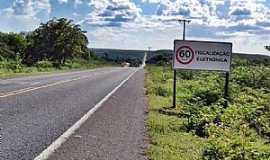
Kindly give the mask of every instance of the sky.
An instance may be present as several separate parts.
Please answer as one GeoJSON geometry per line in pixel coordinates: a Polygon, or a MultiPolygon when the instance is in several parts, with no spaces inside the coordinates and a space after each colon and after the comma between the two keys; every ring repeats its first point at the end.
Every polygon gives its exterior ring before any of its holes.
{"type": "Polygon", "coordinates": [[[182,25],[176,20],[183,19],[188,19],[192,22],[187,25],[186,40],[201,40],[227,42],[233,43],[233,51],[244,53],[269,53],[264,48],[265,45],[270,45],[270,0],[0,0],[0,32],[11,32],[32,31],[39,26],[40,23],[44,23],[50,19],[63,17],[74,20],[74,23],[79,24],[87,33],[90,48],[107,48],[130,49],[146,49],[150,46],[154,49],[172,49],[174,39],[182,39],[182,25]]]}

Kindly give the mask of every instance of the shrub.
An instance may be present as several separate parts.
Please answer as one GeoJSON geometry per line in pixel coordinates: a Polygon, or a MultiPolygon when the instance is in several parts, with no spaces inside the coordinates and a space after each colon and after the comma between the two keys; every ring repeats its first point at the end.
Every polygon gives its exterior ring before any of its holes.
{"type": "Polygon", "coordinates": [[[233,74],[232,80],[240,85],[255,88],[266,88],[270,89],[270,68],[269,68],[262,66],[248,66],[250,67],[239,66],[234,69],[233,74]]]}
{"type": "Polygon", "coordinates": [[[220,93],[216,92],[218,91],[212,90],[205,90],[197,92],[194,95],[194,97],[198,98],[196,100],[202,101],[204,105],[208,106],[214,103],[218,102],[218,101],[221,97],[220,93]]]}
{"type": "Polygon", "coordinates": [[[159,86],[155,87],[155,94],[158,96],[167,97],[173,94],[168,90],[168,89],[163,86],[159,86]]]}
{"type": "Polygon", "coordinates": [[[178,77],[184,80],[192,80],[194,75],[193,71],[178,71],[177,73],[177,77],[178,77]]]}
{"type": "Polygon", "coordinates": [[[201,157],[205,160],[238,160],[268,160],[270,156],[270,147],[267,143],[267,141],[262,139],[259,137],[257,137],[255,133],[251,130],[250,130],[246,124],[243,124],[240,128],[239,132],[234,131],[228,128],[224,127],[223,128],[213,125],[211,129],[215,130],[213,135],[211,135],[208,145],[206,146],[204,150],[203,157],[201,157]]]}
{"type": "Polygon", "coordinates": [[[43,60],[45,61],[40,61],[35,64],[36,68],[37,66],[38,71],[48,71],[52,68],[54,67],[53,63],[47,60],[43,60]]]}

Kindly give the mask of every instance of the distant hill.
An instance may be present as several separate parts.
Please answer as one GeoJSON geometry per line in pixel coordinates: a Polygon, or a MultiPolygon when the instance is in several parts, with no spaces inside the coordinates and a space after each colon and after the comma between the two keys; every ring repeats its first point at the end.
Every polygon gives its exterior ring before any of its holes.
{"type": "Polygon", "coordinates": [[[270,54],[269,52],[269,56],[260,54],[252,54],[238,53],[234,53],[234,57],[241,58],[243,58],[251,60],[267,60],[265,59],[270,60],[270,54]]]}
{"type": "MultiPolygon", "coordinates": [[[[131,50],[113,49],[93,49],[98,57],[103,58],[105,58],[113,60],[122,59],[122,60],[129,59],[143,59],[145,53],[149,51],[145,50],[131,50]]],[[[265,55],[257,54],[253,54],[237,53],[233,53],[233,56],[236,58],[242,58],[252,60],[257,60],[261,61],[266,60],[270,60],[270,54],[269,52],[269,56],[265,55]]],[[[162,55],[171,57],[173,53],[173,50],[163,49],[165,50],[160,50],[152,51],[149,53],[148,54],[147,61],[152,63],[156,63],[154,62],[157,61],[157,56],[162,55]]]]}
{"type": "Polygon", "coordinates": [[[112,49],[93,49],[98,57],[103,58],[115,60],[120,59],[143,59],[145,52],[148,52],[144,50],[128,50],[112,49]]]}

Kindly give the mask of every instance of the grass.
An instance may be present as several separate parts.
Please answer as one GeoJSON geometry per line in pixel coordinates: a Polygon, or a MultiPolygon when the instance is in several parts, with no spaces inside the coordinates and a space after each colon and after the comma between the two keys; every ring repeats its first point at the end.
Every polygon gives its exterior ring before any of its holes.
{"type": "Polygon", "coordinates": [[[149,132],[151,142],[151,146],[147,151],[147,155],[150,160],[194,160],[198,159],[211,160],[247,160],[251,159],[258,160],[265,160],[270,158],[270,83],[270,68],[269,64],[264,64],[234,60],[230,81],[230,102],[227,108],[224,105],[223,93],[224,85],[224,74],[213,72],[200,71],[196,72],[184,71],[179,71],[177,75],[177,107],[172,109],[172,89],[173,73],[169,66],[165,67],[157,66],[148,66],[145,81],[149,103],[149,115],[147,119],[147,125],[149,132]]]}
{"type": "Polygon", "coordinates": [[[204,143],[204,139],[194,136],[190,133],[183,132],[185,120],[177,118],[178,117],[166,115],[159,113],[158,109],[162,109],[162,106],[166,106],[170,105],[169,100],[162,97],[154,96],[149,97],[149,102],[151,107],[147,122],[148,127],[151,139],[151,144],[152,144],[151,148],[147,151],[147,155],[148,155],[150,159],[157,160],[193,160],[198,159],[199,155],[201,155],[202,150],[204,143]]]}
{"type": "Polygon", "coordinates": [[[60,67],[54,67],[51,62],[47,61],[43,61],[40,63],[30,67],[23,65],[19,62],[14,61],[10,60],[11,61],[4,60],[0,61],[0,79],[6,79],[10,78],[26,76],[39,75],[56,73],[60,73],[70,71],[75,71],[82,70],[91,69],[110,66],[116,66],[116,64],[109,62],[101,60],[93,60],[89,61],[77,59],[71,61],[67,61],[65,64],[60,67]]]}
{"type": "Polygon", "coordinates": [[[165,87],[165,90],[171,90],[172,75],[168,71],[165,76],[162,72],[163,69],[160,67],[149,67],[147,76],[146,81],[146,85],[148,89],[149,105],[149,115],[147,120],[147,124],[149,132],[151,139],[151,146],[147,153],[148,157],[152,160],[196,160],[202,154],[202,150],[204,145],[204,139],[193,135],[192,133],[186,133],[184,125],[187,121],[176,116],[168,115],[161,113],[161,109],[168,108],[170,107],[172,103],[171,98],[169,93],[167,97],[155,95],[155,91],[152,91],[155,86],[159,86],[159,88],[165,87]],[[163,77],[167,79],[167,82],[162,82],[163,77]],[[159,82],[158,85],[152,82],[159,82]]]}

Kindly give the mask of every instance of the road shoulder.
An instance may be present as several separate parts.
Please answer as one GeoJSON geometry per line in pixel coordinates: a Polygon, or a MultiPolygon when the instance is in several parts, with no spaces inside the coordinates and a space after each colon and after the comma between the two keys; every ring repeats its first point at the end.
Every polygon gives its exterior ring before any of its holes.
{"type": "Polygon", "coordinates": [[[147,146],[147,132],[145,122],[147,107],[147,102],[144,90],[144,71],[140,70],[111,97],[103,105],[86,123],[55,152],[49,159],[54,160],[80,160],[84,159],[99,160],[123,159],[128,160],[145,160],[144,152],[147,146]]]}

